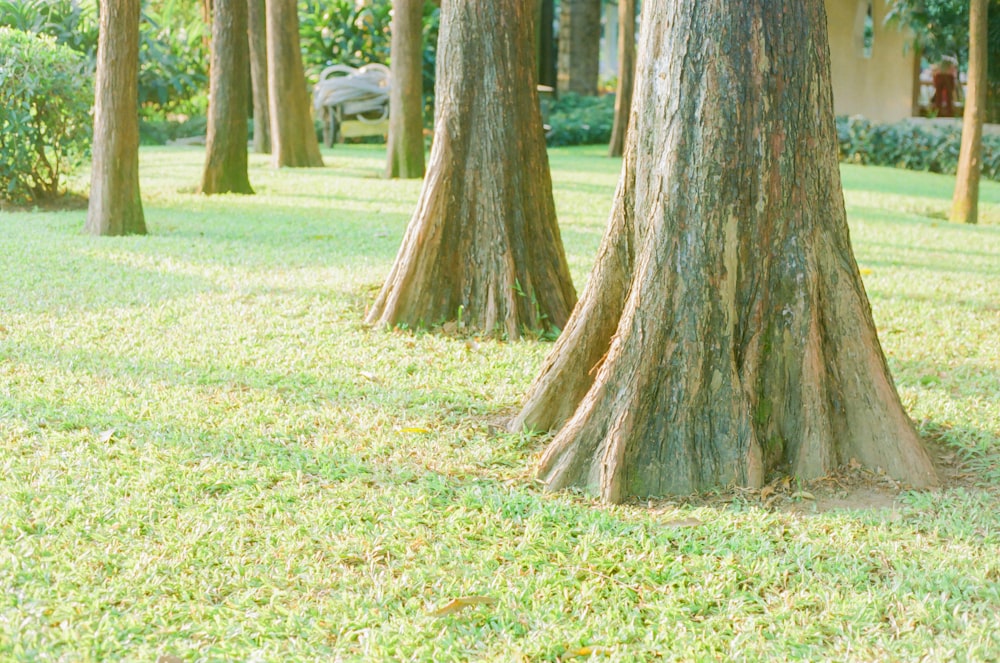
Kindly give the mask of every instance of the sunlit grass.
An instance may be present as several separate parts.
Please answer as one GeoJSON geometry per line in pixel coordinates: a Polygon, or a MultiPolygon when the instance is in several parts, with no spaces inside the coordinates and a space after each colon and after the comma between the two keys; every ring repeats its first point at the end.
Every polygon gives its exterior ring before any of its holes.
{"type": "MultiPolygon", "coordinates": [[[[596,646],[613,660],[992,660],[1000,645],[1000,186],[984,183],[982,227],[955,226],[937,218],[949,203],[952,178],[877,168],[844,167],[853,240],[885,347],[904,401],[919,425],[969,462],[969,487],[905,496],[894,510],[785,514],[739,500],[724,506],[603,507],[577,495],[544,495],[530,478],[539,443],[494,426],[514,409],[550,345],[539,342],[477,344],[432,334],[371,332],[359,321],[391,263],[419,191],[419,182],[381,181],[382,153],[378,147],[336,147],[322,170],[271,170],[263,157],[251,161],[256,197],[194,196],[203,154],[196,148],[144,149],[141,170],[150,237],[92,238],[81,234],[84,212],[0,214],[0,661],[151,661],[166,653],[191,661],[435,660],[547,660],[596,646]],[[463,595],[490,596],[498,602],[435,618],[432,611],[463,595]]],[[[603,231],[619,167],[597,147],[552,151],[556,201],[574,279],[581,288],[603,231]]]]}

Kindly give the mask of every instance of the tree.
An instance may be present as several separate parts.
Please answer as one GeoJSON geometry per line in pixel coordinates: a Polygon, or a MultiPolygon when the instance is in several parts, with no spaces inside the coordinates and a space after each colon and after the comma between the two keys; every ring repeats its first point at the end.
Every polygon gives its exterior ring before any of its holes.
{"type": "Polygon", "coordinates": [[[95,235],[146,234],[146,229],[139,189],[138,156],[139,137],[138,124],[138,65],[140,0],[102,0],[100,7],[100,22],[96,69],[94,125],[90,195],[85,231],[95,235]]]}
{"type": "Polygon", "coordinates": [[[618,11],[619,26],[618,43],[618,77],[612,133],[609,146],[609,156],[616,157],[622,156],[631,108],[635,63],[635,27],[636,9],[635,0],[619,0],[618,11]]]}
{"type": "Polygon", "coordinates": [[[321,167],[323,163],[314,127],[301,56],[298,29],[297,3],[293,0],[266,0],[266,19],[269,97],[271,126],[272,162],[275,167],[321,167]]]}
{"type": "Polygon", "coordinates": [[[556,219],[534,73],[532,9],[524,0],[473,0],[443,3],[437,61],[435,137],[420,199],[389,277],[366,318],[370,324],[424,326],[459,320],[472,330],[518,338],[524,328],[553,331],[565,323],[575,299],[556,219]]]}
{"type": "Polygon", "coordinates": [[[538,84],[550,87],[554,89],[557,84],[557,60],[555,49],[554,23],[555,19],[555,0],[538,0],[536,9],[538,13],[537,30],[537,54],[538,84]]]}
{"type": "Polygon", "coordinates": [[[210,75],[210,99],[208,115],[206,158],[200,190],[205,194],[231,193],[253,194],[248,175],[248,157],[247,153],[249,80],[246,74],[249,64],[248,31],[248,0],[213,0],[210,75]]]}
{"type": "Polygon", "coordinates": [[[391,76],[389,129],[386,176],[390,178],[421,178],[424,174],[424,154],[422,104],[423,61],[422,34],[423,0],[395,0],[391,25],[391,76]]]}
{"type": "Polygon", "coordinates": [[[769,474],[784,470],[804,479],[819,476],[852,459],[913,486],[930,486],[936,479],[931,462],[901,405],[879,344],[868,303],[850,245],[839,175],[824,0],[778,3],[763,0],[696,3],[648,0],[644,4],[633,119],[609,226],[588,286],[511,427],[558,431],[541,459],[539,474],[550,489],[577,486],[614,503],[632,496],[681,494],[728,485],[760,486],[769,474]]]}
{"type": "Polygon", "coordinates": [[[596,95],[599,75],[601,20],[601,0],[561,0],[560,5],[557,85],[559,94],[568,92],[588,96],[596,95]]]}
{"type": "Polygon", "coordinates": [[[251,82],[254,124],[253,137],[253,148],[256,153],[270,154],[271,150],[269,102],[268,95],[267,48],[266,17],[266,0],[248,0],[248,35],[250,58],[251,82]]]}
{"type": "Polygon", "coordinates": [[[950,217],[952,221],[976,224],[978,219],[979,184],[982,164],[982,147],[983,115],[986,103],[987,79],[987,0],[971,0],[970,14],[968,80],[964,112],[962,136],[956,183],[950,217]]]}

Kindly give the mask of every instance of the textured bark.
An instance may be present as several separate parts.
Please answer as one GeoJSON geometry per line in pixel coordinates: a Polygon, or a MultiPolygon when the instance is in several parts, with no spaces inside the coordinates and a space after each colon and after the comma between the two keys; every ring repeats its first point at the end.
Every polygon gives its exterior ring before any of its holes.
{"type": "Polygon", "coordinates": [[[555,49],[555,36],[554,32],[555,6],[554,0],[538,0],[538,7],[539,17],[537,29],[538,38],[537,53],[538,84],[550,87],[555,89],[557,84],[557,59],[555,49]]]}
{"type": "Polygon", "coordinates": [[[86,225],[86,232],[96,235],[146,234],[146,229],[139,189],[138,156],[139,139],[138,122],[138,56],[140,0],[102,0],[100,7],[100,28],[97,60],[90,196],[86,225]]]}
{"type": "Polygon", "coordinates": [[[266,0],[248,0],[248,34],[254,121],[253,148],[256,153],[271,154],[270,117],[268,87],[266,20],[266,0]]]}
{"type": "Polygon", "coordinates": [[[737,0],[701,3],[648,0],[644,5],[633,113],[620,180],[607,232],[588,286],[511,427],[560,430],[543,455],[538,473],[550,489],[578,486],[614,503],[632,496],[680,494],[730,485],[759,486],[772,471],[813,479],[852,459],[915,487],[935,484],[934,468],[900,402],[883,356],[850,243],[838,169],[825,15],[822,0],[789,3],[737,0]]]}
{"type": "Polygon", "coordinates": [[[392,85],[390,91],[390,109],[386,177],[391,178],[421,178],[425,173],[422,108],[423,104],[422,93],[422,26],[423,0],[394,0],[391,28],[391,67],[392,85]]]}
{"type": "Polygon", "coordinates": [[[557,87],[559,94],[568,92],[588,96],[596,95],[599,75],[601,25],[601,0],[561,0],[560,6],[557,87]]]}
{"type": "Polygon", "coordinates": [[[961,146],[952,208],[950,217],[952,221],[974,224],[978,222],[978,208],[979,186],[982,164],[982,139],[984,112],[986,107],[988,42],[987,23],[988,0],[970,0],[970,26],[969,59],[961,146]]]}
{"type": "Polygon", "coordinates": [[[609,157],[620,157],[623,153],[631,109],[635,64],[635,27],[636,9],[635,0],[619,0],[618,11],[619,26],[618,43],[618,77],[612,133],[609,145],[609,157]]]}
{"type": "Polygon", "coordinates": [[[214,0],[212,24],[210,98],[208,117],[206,156],[200,190],[204,194],[232,193],[253,194],[248,175],[248,158],[247,154],[249,81],[246,75],[249,57],[247,25],[247,0],[214,0]]]}
{"type": "Polygon", "coordinates": [[[311,114],[311,106],[303,69],[300,47],[297,7],[295,0],[266,0],[266,18],[268,74],[272,151],[272,164],[276,167],[321,167],[323,164],[311,114]]]}
{"type": "Polygon", "coordinates": [[[474,0],[443,3],[437,64],[435,135],[428,170],[417,207],[389,277],[367,317],[369,324],[427,326],[460,319],[470,329],[517,339],[524,329],[549,330],[563,326],[576,300],[557,225],[537,94],[534,83],[533,10],[522,0],[474,0]]]}

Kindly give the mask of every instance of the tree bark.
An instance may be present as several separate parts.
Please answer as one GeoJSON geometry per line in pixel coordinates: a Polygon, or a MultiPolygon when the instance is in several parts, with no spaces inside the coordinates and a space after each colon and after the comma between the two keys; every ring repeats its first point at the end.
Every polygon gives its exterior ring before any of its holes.
{"type": "Polygon", "coordinates": [[[146,234],[146,229],[139,189],[138,156],[139,139],[138,122],[138,56],[140,0],[101,0],[95,93],[94,126],[90,196],[85,228],[89,234],[100,235],[146,234]]]}
{"type": "Polygon", "coordinates": [[[210,98],[208,114],[206,157],[200,191],[207,195],[223,193],[253,194],[248,174],[247,140],[248,136],[248,78],[246,74],[249,56],[247,25],[248,0],[215,0],[213,9],[210,75],[210,98]]]}
{"type": "Polygon", "coordinates": [[[269,97],[271,125],[272,163],[275,167],[323,167],[311,111],[311,107],[301,57],[296,0],[266,0],[266,19],[269,97]]]}
{"type": "Polygon", "coordinates": [[[597,95],[600,55],[601,13],[601,0],[561,0],[560,5],[557,87],[559,93],[573,93],[586,96],[597,95]]]}
{"type": "Polygon", "coordinates": [[[557,225],[534,73],[533,10],[524,0],[473,0],[443,3],[437,64],[435,135],[428,170],[417,207],[388,280],[366,318],[370,324],[424,326],[456,320],[481,333],[518,338],[525,329],[552,331],[563,326],[576,300],[557,225]]]}
{"type": "Polygon", "coordinates": [[[253,148],[257,154],[271,154],[269,97],[268,92],[267,47],[266,14],[266,0],[248,0],[248,35],[250,59],[252,98],[254,119],[253,148]]]}
{"type": "Polygon", "coordinates": [[[635,25],[636,11],[635,0],[619,0],[618,11],[619,26],[618,43],[618,77],[612,133],[609,146],[609,157],[620,157],[623,153],[631,109],[635,64],[635,25]]]}
{"type": "Polygon", "coordinates": [[[614,503],[635,496],[682,494],[730,485],[760,486],[767,475],[784,471],[805,479],[820,476],[853,459],[917,488],[937,482],[932,464],[903,409],[884,359],[850,243],[838,167],[824,1],[784,3],[739,0],[699,3],[647,0],[644,6],[632,121],[609,227],[588,285],[511,428],[560,429],[542,457],[538,473],[550,489],[578,486],[614,503]]]}
{"type": "Polygon", "coordinates": [[[961,146],[952,208],[950,217],[952,221],[974,224],[978,222],[978,208],[979,186],[982,164],[982,146],[983,116],[986,106],[988,41],[987,22],[988,0],[970,0],[969,60],[961,146]]]}
{"type": "Polygon", "coordinates": [[[555,40],[554,29],[555,11],[554,0],[538,0],[539,22],[537,29],[538,39],[537,54],[538,84],[550,87],[555,89],[557,84],[557,59],[555,51],[555,40]]]}
{"type": "Polygon", "coordinates": [[[386,177],[391,178],[422,178],[424,174],[423,107],[423,73],[422,28],[423,0],[395,0],[391,25],[391,72],[390,109],[386,177]]]}

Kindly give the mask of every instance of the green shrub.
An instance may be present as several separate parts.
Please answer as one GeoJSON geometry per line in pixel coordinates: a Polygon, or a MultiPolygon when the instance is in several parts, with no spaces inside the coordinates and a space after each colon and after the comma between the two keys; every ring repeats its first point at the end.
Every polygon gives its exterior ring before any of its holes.
{"type": "Polygon", "coordinates": [[[0,199],[19,202],[47,199],[58,195],[64,176],[86,158],[92,135],[90,111],[93,100],[93,85],[84,56],[55,42],[54,38],[34,35],[0,26],[0,199]]]}
{"type": "MultiPolygon", "coordinates": [[[[954,174],[957,170],[961,138],[961,128],[957,125],[949,124],[945,125],[906,121],[890,124],[877,124],[861,117],[837,117],[837,129],[841,161],[853,163],[886,166],[948,174],[954,174]]],[[[1000,135],[983,135],[983,177],[1000,181],[1000,135]]]]}
{"type": "Polygon", "coordinates": [[[554,100],[543,99],[542,103],[543,113],[548,129],[546,138],[548,146],[558,146],[607,143],[610,139],[614,116],[614,94],[592,97],[567,93],[554,100]]]}

